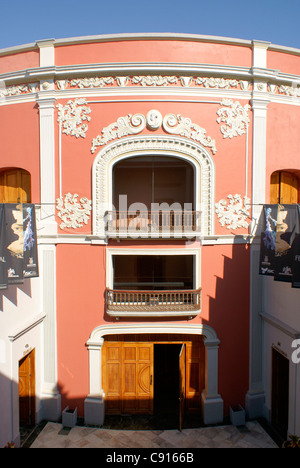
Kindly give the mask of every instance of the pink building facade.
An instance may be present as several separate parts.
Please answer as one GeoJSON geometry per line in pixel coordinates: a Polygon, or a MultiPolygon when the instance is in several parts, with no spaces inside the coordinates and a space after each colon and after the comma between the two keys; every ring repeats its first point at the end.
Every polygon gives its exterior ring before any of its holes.
{"type": "Polygon", "coordinates": [[[74,408],[86,424],[102,425],[106,415],[154,414],[170,400],[169,411],[178,414],[178,420],[192,413],[204,424],[221,424],[230,416],[230,407],[242,406],[248,419],[263,417],[284,433],[300,433],[300,385],[297,359],[292,358],[300,334],[299,291],[288,284],[259,275],[261,217],[264,204],[289,203],[298,204],[300,88],[300,51],[263,42],[188,35],[147,34],[104,36],[43,41],[0,51],[1,203],[30,202],[36,206],[39,276],[1,291],[0,312],[0,372],[1,400],[0,447],[10,440],[19,443],[21,418],[35,424],[43,420],[60,421],[65,407],[74,408]],[[274,186],[283,191],[283,183],[275,182],[277,174],[293,178],[293,199],[274,199],[274,186]],[[4,198],[17,183],[8,181],[15,172],[30,178],[29,189],[19,177],[17,189],[27,193],[27,199],[4,198]],[[29,396],[20,391],[29,374],[34,375],[29,396]],[[276,391],[276,374],[284,384],[280,391],[276,391]],[[278,416],[288,397],[288,408],[278,416]]]}

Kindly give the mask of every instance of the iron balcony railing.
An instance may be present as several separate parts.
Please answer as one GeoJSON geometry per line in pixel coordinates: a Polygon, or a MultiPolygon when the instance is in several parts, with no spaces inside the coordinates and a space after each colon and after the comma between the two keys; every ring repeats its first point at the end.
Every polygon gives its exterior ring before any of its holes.
{"type": "Polygon", "coordinates": [[[118,290],[106,289],[106,305],[108,311],[118,311],[116,312],[129,311],[135,312],[150,311],[164,312],[171,311],[177,312],[199,311],[201,308],[201,289],[191,290],[154,290],[150,291],[138,290],[118,290]]]}
{"type": "Polygon", "coordinates": [[[128,234],[138,233],[142,235],[161,234],[188,235],[192,233],[199,234],[201,230],[201,212],[197,211],[138,211],[137,213],[131,214],[126,211],[110,211],[106,213],[106,231],[109,235],[128,234]]]}

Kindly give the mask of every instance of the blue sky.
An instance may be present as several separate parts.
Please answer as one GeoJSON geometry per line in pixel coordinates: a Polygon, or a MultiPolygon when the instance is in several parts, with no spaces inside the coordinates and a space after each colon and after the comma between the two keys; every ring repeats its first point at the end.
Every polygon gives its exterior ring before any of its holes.
{"type": "Polygon", "coordinates": [[[1,25],[0,30],[0,49],[34,42],[41,39],[55,38],[56,39],[81,36],[122,33],[165,32],[220,36],[250,40],[254,39],[263,40],[276,44],[300,49],[300,0],[249,0],[97,0],[53,0],[42,2],[38,0],[14,0],[10,2],[2,0],[0,6],[1,25]]]}

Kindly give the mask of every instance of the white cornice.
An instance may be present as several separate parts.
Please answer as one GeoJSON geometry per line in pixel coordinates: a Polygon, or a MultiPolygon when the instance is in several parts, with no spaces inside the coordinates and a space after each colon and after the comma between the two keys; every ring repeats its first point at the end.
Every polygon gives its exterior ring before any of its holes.
{"type": "Polygon", "coordinates": [[[37,49],[39,44],[48,43],[49,41],[53,42],[55,46],[60,46],[76,44],[81,44],[95,42],[110,42],[125,41],[158,40],[204,42],[210,42],[247,47],[251,47],[255,44],[267,44],[269,50],[275,50],[286,53],[300,55],[300,49],[272,44],[266,41],[254,40],[246,40],[235,38],[224,37],[218,36],[170,33],[166,32],[167,33],[128,33],[104,35],[96,35],[77,37],[54,39],[45,39],[39,40],[34,43],[25,44],[2,49],[0,49],[0,56],[31,50],[37,49]]]}

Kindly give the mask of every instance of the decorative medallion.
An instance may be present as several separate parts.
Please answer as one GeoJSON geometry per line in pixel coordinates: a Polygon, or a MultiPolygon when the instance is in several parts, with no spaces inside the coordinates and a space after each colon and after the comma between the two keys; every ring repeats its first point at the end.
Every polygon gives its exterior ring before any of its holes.
{"type": "Polygon", "coordinates": [[[80,200],[78,203],[78,194],[73,194],[69,193],[65,195],[65,198],[61,197],[57,199],[57,205],[58,215],[63,221],[60,225],[60,229],[70,228],[74,229],[81,228],[83,225],[88,223],[90,217],[91,207],[92,202],[85,197],[80,198],[80,200]]]}
{"type": "Polygon", "coordinates": [[[220,200],[216,205],[216,211],[221,225],[233,230],[240,228],[248,228],[249,224],[246,220],[250,215],[250,199],[245,196],[243,200],[241,195],[238,194],[234,195],[228,195],[229,202],[228,206],[225,199],[220,200]]]}
{"type": "Polygon", "coordinates": [[[156,130],[162,126],[163,130],[170,134],[183,136],[198,142],[204,146],[209,147],[214,155],[216,152],[215,140],[206,135],[206,130],[195,124],[188,118],[173,114],[168,114],[163,118],[160,112],[156,110],[150,110],[146,117],[142,114],[138,114],[121,117],[115,122],[106,127],[102,130],[101,134],[94,138],[91,150],[92,153],[95,153],[97,147],[102,146],[115,139],[125,136],[138,134],[144,130],[146,126],[152,130],[156,130]]]}
{"type": "Polygon", "coordinates": [[[58,122],[61,123],[63,129],[63,133],[73,136],[77,138],[81,137],[86,138],[86,132],[88,129],[88,125],[81,122],[85,121],[89,122],[92,118],[87,114],[91,114],[91,109],[85,105],[86,103],[85,99],[81,98],[73,101],[69,100],[65,106],[58,104],[57,107],[59,109],[58,114],[58,122]]]}
{"type": "Polygon", "coordinates": [[[221,131],[223,135],[223,138],[232,138],[246,133],[246,129],[250,121],[248,114],[249,109],[250,110],[251,106],[247,104],[243,107],[238,101],[234,102],[231,100],[225,99],[220,102],[224,107],[220,108],[217,112],[218,117],[217,122],[219,123],[224,121],[225,125],[221,125],[221,131]]]}

